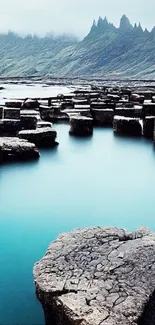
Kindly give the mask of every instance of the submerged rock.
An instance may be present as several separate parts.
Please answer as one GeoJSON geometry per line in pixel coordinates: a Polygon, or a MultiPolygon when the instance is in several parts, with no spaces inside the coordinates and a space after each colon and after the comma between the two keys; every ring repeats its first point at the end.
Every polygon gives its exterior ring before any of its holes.
{"type": "Polygon", "coordinates": [[[124,229],[95,227],[73,231],[67,234],[60,235],[57,240],[50,245],[46,254],[34,267],[34,276],[37,296],[43,307],[45,315],[46,325],[116,325],[133,325],[137,324],[142,325],[147,324],[154,325],[153,322],[147,322],[148,318],[154,320],[155,314],[154,304],[150,305],[149,314],[147,311],[155,289],[155,235],[146,229],[141,229],[135,232],[128,233],[124,229]],[[143,322],[143,310],[145,313],[145,322],[143,322]]]}
{"type": "Polygon", "coordinates": [[[56,139],[57,134],[55,130],[54,130],[50,127],[44,127],[42,128],[38,128],[34,130],[24,130],[19,132],[19,134],[18,134],[20,139],[25,139],[31,142],[36,144],[38,146],[53,146],[57,144],[55,141],[56,139]]]}
{"type": "Polygon", "coordinates": [[[113,127],[114,132],[118,134],[123,134],[127,135],[140,136],[142,133],[142,128],[139,119],[123,117],[121,116],[114,116],[113,127]]]}
{"type": "Polygon", "coordinates": [[[23,160],[30,159],[39,158],[39,152],[35,145],[25,140],[22,140],[16,137],[12,137],[6,138],[8,137],[2,137],[4,138],[0,138],[0,162],[12,160],[13,159],[17,160],[21,159],[23,160]]]}
{"type": "Polygon", "coordinates": [[[72,135],[83,136],[87,135],[91,135],[93,132],[93,120],[92,118],[76,115],[70,117],[70,129],[69,133],[72,135]]]}

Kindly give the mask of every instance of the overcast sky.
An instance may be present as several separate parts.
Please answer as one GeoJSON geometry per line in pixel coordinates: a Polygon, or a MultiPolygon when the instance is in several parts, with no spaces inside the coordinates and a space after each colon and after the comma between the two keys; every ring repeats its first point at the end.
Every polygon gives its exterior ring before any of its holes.
{"type": "Polygon", "coordinates": [[[49,32],[74,34],[81,37],[85,36],[89,30],[93,20],[98,18],[99,16],[106,17],[117,26],[120,18],[123,14],[127,15],[132,23],[141,21],[143,27],[148,27],[150,30],[155,24],[155,0],[100,0],[4,0],[0,0],[1,4],[0,13],[0,32],[8,31],[9,29],[16,32],[29,33],[35,33],[42,34],[49,32]]]}

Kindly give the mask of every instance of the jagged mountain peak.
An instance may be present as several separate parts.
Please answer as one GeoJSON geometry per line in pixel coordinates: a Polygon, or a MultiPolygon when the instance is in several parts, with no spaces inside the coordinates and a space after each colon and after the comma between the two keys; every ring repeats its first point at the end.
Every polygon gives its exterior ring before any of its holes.
{"type": "Polygon", "coordinates": [[[101,16],[100,16],[97,23],[97,27],[101,28],[109,25],[108,21],[106,17],[103,19],[102,18],[101,16]]]}
{"type": "Polygon", "coordinates": [[[11,33],[5,34],[0,34],[0,76],[29,76],[33,71],[37,75],[42,76],[47,74],[53,76],[85,76],[114,77],[119,78],[123,77],[150,78],[155,78],[155,26],[150,33],[146,28],[143,32],[141,24],[135,24],[134,28],[127,17],[124,15],[122,16],[119,29],[108,21],[106,17],[102,19],[100,16],[96,21],[94,20],[91,30],[87,36],[82,41],[60,37],[45,37],[29,36],[23,38],[17,35],[11,33]]]}
{"type": "Polygon", "coordinates": [[[123,15],[120,20],[120,27],[119,25],[120,30],[124,31],[133,29],[133,27],[131,23],[130,22],[129,18],[125,15],[123,15]]]}

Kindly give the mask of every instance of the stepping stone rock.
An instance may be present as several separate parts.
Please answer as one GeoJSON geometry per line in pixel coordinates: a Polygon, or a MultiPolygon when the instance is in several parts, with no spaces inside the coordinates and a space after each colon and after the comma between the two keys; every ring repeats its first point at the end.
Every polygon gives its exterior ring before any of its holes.
{"type": "Polygon", "coordinates": [[[24,130],[19,132],[19,134],[18,134],[20,139],[25,139],[31,142],[36,144],[38,146],[53,146],[57,144],[55,141],[56,139],[57,134],[55,130],[54,130],[50,127],[46,127],[42,128],[38,128],[34,130],[24,130]]]}
{"type": "Polygon", "coordinates": [[[121,116],[114,116],[113,127],[114,132],[117,134],[121,134],[135,136],[141,136],[142,132],[142,128],[140,123],[139,120],[139,119],[123,117],[121,116]]]}
{"type": "Polygon", "coordinates": [[[76,115],[77,116],[71,116],[70,121],[70,129],[69,133],[72,135],[83,136],[91,135],[93,132],[93,120],[92,118],[80,116],[76,115]]]}
{"type": "Polygon", "coordinates": [[[110,109],[92,109],[92,114],[94,122],[96,125],[105,126],[112,126],[113,124],[114,110],[110,109]]]}
{"type": "Polygon", "coordinates": [[[38,150],[34,144],[29,142],[25,140],[22,140],[16,137],[12,137],[6,138],[8,137],[2,137],[4,138],[0,138],[0,162],[12,160],[23,160],[30,159],[39,158],[40,155],[38,150]]]}

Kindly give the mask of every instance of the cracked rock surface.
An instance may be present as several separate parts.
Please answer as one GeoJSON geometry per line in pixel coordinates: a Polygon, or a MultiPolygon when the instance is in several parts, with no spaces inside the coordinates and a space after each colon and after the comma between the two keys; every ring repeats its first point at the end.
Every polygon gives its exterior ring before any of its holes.
{"type": "Polygon", "coordinates": [[[43,307],[45,315],[46,324],[51,325],[55,324],[60,325],[122,325],[137,324],[138,318],[142,313],[145,305],[148,301],[155,289],[155,234],[144,228],[132,233],[127,232],[123,229],[94,227],[96,228],[91,228],[76,230],[59,236],[57,240],[50,245],[45,255],[34,267],[34,274],[37,296],[43,307]]]}

